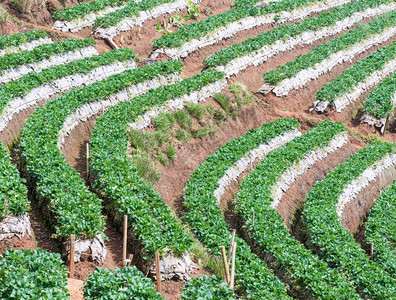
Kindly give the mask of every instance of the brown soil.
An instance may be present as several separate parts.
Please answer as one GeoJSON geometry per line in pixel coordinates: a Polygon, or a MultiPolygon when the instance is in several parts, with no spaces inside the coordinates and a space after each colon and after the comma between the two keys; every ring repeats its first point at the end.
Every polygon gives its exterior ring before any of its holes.
{"type": "Polygon", "coordinates": [[[69,277],[68,282],[68,288],[71,298],[71,300],[83,300],[83,292],[82,290],[84,283],[82,280],[74,279],[70,279],[69,277]]]}
{"type": "Polygon", "coordinates": [[[13,238],[8,238],[1,241],[0,242],[0,255],[5,251],[9,249],[36,249],[34,239],[35,238],[30,236],[26,233],[22,238],[18,238],[17,236],[11,237],[13,238]]]}
{"type": "Polygon", "coordinates": [[[341,223],[345,229],[349,231],[353,235],[357,233],[359,229],[359,226],[367,216],[371,208],[380,194],[382,190],[386,188],[391,185],[396,177],[396,167],[392,166],[385,171],[380,174],[374,182],[372,182],[358,194],[354,200],[350,202],[345,206],[341,220],[341,223]]]}

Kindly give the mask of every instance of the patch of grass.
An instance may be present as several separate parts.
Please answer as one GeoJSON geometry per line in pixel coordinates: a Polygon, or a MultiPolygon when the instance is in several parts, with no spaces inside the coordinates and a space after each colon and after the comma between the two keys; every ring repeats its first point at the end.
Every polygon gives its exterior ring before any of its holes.
{"type": "Polygon", "coordinates": [[[4,5],[0,4],[0,22],[7,22],[14,21],[14,19],[3,6],[4,5]]]}
{"type": "Polygon", "coordinates": [[[238,115],[238,112],[237,111],[233,111],[230,115],[233,120],[236,120],[238,115]]]}
{"type": "Polygon", "coordinates": [[[230,105],[230,100],[226,95],[222,94],[217,94],[212,97],[216,100],[227,114],[230,113],[231,108],[230,105]]]}
{"type": "Polygon", "coordinates": [[[204,117],[206,113],[207,109],[204,105],[201,105],[193,103],[190,103],[186,106],[189,113],[192,117],[198,120],[202,120],[204,117]]]}
{"type": "Polygon", "coordinates": [[[157,131],[153,133],[153,136],[156,142],[157,142],[158,148],[161,148],[165,143],[170,142],[172,138],[170,134],[171,133],[166,133],[162,131],[157,131]]]}
{"type": "Polygon", "coordinates": [[[239,109],[244,105],[252,103],[254,103],[254,97],[252,93],[247,89],[247,87],[242,84],[238,82],[234,83],[228,87],[229,91],[233,93],[235,97],[235,100],[237,104],[239,109]]]}
{"type": "Polygon", "coordinates": [[[36,5],[39,8],[43,8],[44,4],[45,4],[45,0],[10,0],[9,2],[11,6],[17,10],[18,12],[22,14],[31,13],[32,8],[36,5]]]}
{"type": "Polygon", "coordinates": [[[209,125],[208,128],[208,133],[212,138],[216,133],[216,127],[213,123],[209,125]]]}
{"type": "Polygon", "coordinates": [[[167,157],[172,161],[174,161],[176,157],[176,150],[174,145],[173,144],[169,144],[171,145],[168,145],[166,153],[167,157]]]}
{"type": "Polygon", "coordinates": [[[221,126],[226,119],[227,121],[227,116],[224,110],[220,109],[216,109],[213,116],[219,126],[221,126]]]}
{"type": "Polygon", "coordinates": [[[146,150],[147,148],[147,142],[148,138],[145,133],[144,131],[138,130],[130,130],[129,133],[129,137],[130,143],[133,148],[138,149],[146,150]]]}
{"type": "Polygon", "coordinates": [[[179,140],[181,142],[185,142],[186,140],[185,132],[181,129],[178,129],[176,133],[176,137],[178,141],[179,140]]]}
{"type": "Polygon", "coordinates": [[[137,153],[132,156],[132,160],[134,161],[134,165],[137,170],[138,175],[143,178],[147,181],[152,184],[156,183],[161,177],[161,174],[157,168],[153,160],[149,155],[149,154],[143,151],[137,151],[137,153]]]}
{"type": "Polygon", "coordinates": [[[167,165],[168,161],[167,155],[165,153],[161,152],[157,155],[157,160],[163,165],[167,165]]]}
{"type": "Polygon", "coordinates": [[[176,120],[176,121],[181,128],[187,130],[191,129],[193,121],[189,115],[187,111],[183,110],[179,110],[175,112],[174,116],[176,120]]]}
{"type": "Polygon", "coordinates": [[[205,126],[192,130],[192,135],[194,138],[198,138],[202,139],[203,138],[207,135],[209,134],[209,127],[205,126]]]}
{"type": "Polygon", "coordinates": [[[156,128],[157,129],[166,132],[170,130],[175,124],[175,118],[173,114],[171,113],[165,112],[161,112],[157,117],[153,119],[153,123],[156,128]]]}

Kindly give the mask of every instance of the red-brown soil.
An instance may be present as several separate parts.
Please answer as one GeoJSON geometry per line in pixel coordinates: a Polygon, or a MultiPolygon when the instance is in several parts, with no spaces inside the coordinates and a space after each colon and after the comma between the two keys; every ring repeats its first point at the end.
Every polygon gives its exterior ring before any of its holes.
{"type": "Polygon", "coordinates": [[[83,298],[83,292],[82,290],[84,283],[82,280],[68,278],[68,288],[71,298],[71,300],[82,300],[83,298]]]}

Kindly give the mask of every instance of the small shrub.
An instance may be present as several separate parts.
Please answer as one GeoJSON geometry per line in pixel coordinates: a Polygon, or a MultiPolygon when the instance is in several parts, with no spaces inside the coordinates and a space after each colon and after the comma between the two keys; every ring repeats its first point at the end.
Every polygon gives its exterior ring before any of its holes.
{"type": "Polygon", "coordinates": [[[187,111],[183,110],[178,110],[174,115],[177,122],[179,126],[183,129],[188,130],[186,129],[191,129],[193,121],[192,120],[187,111]]]}
{"type": "Polygon", "coordinates": [[[0,4],[0,22],[6,22],[15,20],[13,18],[3,6],[4,5],[0,4]]]}
{"type": "Polygon", "coordinates": [[[221,126],[221,125],[227,118],[227,116],[224,110],[220,109],[216,109],[214,113],[214,118],[219,126],[221,126]]]}
{"type": "Polygon", "coordinates": [[[191,1],[189,1],[187,9],[188,15],[193,19],[197,19],[199,17],[200,13],[200,8],[198,4],[193,4],[193,2],[191,1]]]}
{"type": "Polygon", "coordinates": [[[194,138],[198,138],[202,139],[203,138],[207,135],[209,134],[209,128],[205,126],[201,127],[192,131],[192,135],[194,138]]]}
{"type": "Polygon", "coordinates": [[[217,94],[213,96],[215,97],[214,98],[220,105],[227,114],[230,112],[230,100],[226,95],[222,94],[217,94]]]}
{"type": "Polygon", "coordinates": [[[208,134],[213,137],[216,133],[216,126],[214,124],[210,124],[208,127],[208,134]]]}
{"type": "Polygon", "coordinates": [[[174,161],[176,157],[176,150],[173,144],[169,144],[171,145],[168,145],[166,153],[167,157],[172,161],[174,161]]]}
{"type": "Polygon", "coordinates": [[[36,5],[39,7],[37,8],[42,8],[45,2],[45,0],[10,0],[10,5],[16,9],[19,13],[23,14],[27,13],[31,13],[31,11],[34,5],[36,5]]]}
{"type": "Polygon", "coordinates": [[[193,103],[189,103],[188,105],[187,103],[187,109],[191,116],[196,119],[198,120],[202,120],[205,115],[206,111],[206,107],[205,106],[193,103]]]}
{"type": "Polygon", "coordinates": [[[178,129],[176,133],[176,138],[181,142],[185,142],[186,140],[186,135],[184,131],[180,129],[178,129]]]}
{"type": "Polygon", "coordinates": [[[227,88],[234,94],[236,103],[237,103],[239,109],[244,105],[251,103],[254,103],[254,97],[253,95],[245,86],[238,82],[236,82],[227,88]]]}
{"type": "Polygon", "coordinates": [[[166,154],[162,152],[161,152],[157,155],[157,159],[162,165],[166,165],[168,163],[168,159],[166,154]]]}
{"type": "Polygon", "coordinates": [[[175,124],[175,118],[172,113],[162,112],[157,116],[157,117],[153,119],[153,123],[156,128],[165,132],[170,130],[175,124]]]}
{"type": "Polygon", "coordinates": [[[147,181],[153,184],[157,182],[161,177],[161,174],[157,168],[152,158],[145,152],[138,151],[134,156],[133,154],[132,160],[134,161],[134,165],[136,169],[139,176],[143,178],[147,181]]]}

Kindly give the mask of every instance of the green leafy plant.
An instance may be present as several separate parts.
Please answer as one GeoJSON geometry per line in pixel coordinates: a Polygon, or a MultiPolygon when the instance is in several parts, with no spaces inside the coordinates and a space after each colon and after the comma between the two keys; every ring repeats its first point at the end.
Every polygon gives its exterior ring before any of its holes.
{"type": "Polygon", "coordinates": [[[200,13],[200,8],[198,4],[195,4],[190,0],[187,7],[187,11],[189,16],[193,19],[197,19],[199,17],[200,13]]]}
{"type": "Polygon", "coordinates": [[[4,35],[0,37],[0,49],[4,49],[10,47],[17,47],[32,41],[37,40],[41,38],[45,38],[49,35],[44,31],[38,30],[30,30],[32,31],[28,31],[21,33],[17,33],[10,35],[4,35]]]}
{"type": "Polygon", "coordinates": [[[188,300],[193,299],[209,300],[214,299],[231,300],[235,300],[233,293],[228,284],[224,282],[223,278],[214,275],[210,277],[203,276],[199,276],[193,280],[187,281],[186,285],[182,293],[182,299],[188,300]]]}
{"type": "Polygon", "coordinates": [[[159,300],[164,299],[155,289],[155,287],[151,280],[143,275],[135,266],[129,266],[131,267],[117,268],[110,270],[97,267],[84,284],[84,298],[88,300],[101,299],[105,300],[116,299],[148,299],[159,300]]]}
{"type": "Polygon", "coordinates": [[[181,27],[185,25],[185,18],[184,18],[179,14],[177,14],[171,17],[169,17],[169,23],[173,26],[177,27],[181,27]]]}
{"type": "Polygon", "coordinates": [[[58,253],[50,253],[42,249],[28,250],[17,250],[11,249],[4,252],[0,258],[0,299],[70,299],[67,287],[67,273],[66,268],[58,253]]]}

